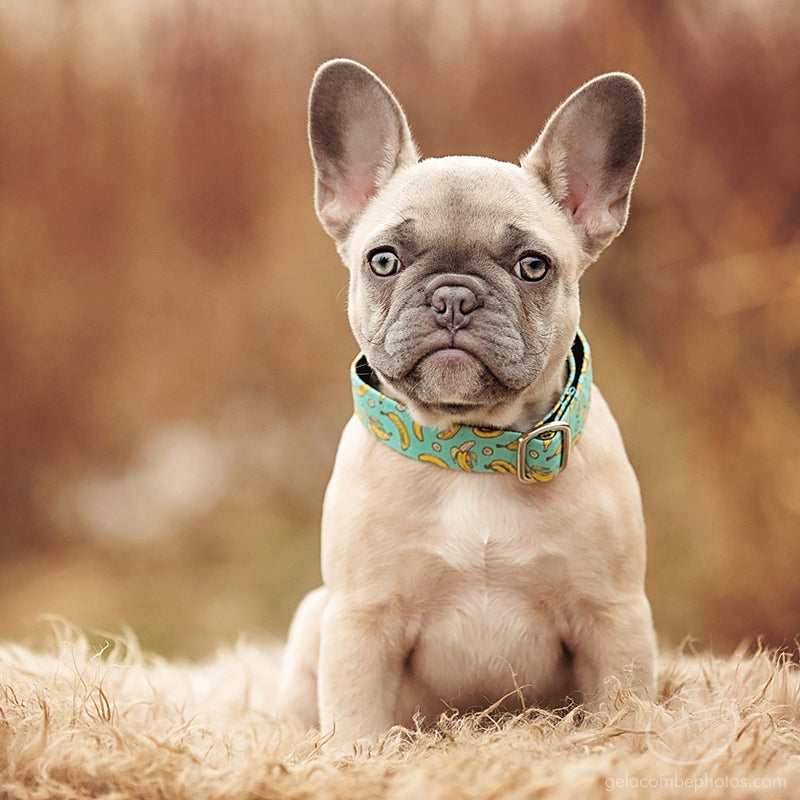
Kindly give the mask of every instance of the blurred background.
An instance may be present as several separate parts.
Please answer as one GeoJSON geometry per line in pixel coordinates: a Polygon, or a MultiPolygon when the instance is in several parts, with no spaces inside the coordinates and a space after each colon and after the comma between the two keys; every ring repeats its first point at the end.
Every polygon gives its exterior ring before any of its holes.
{"type": "Polygon", "coordinates": [[[642,81],[648,96],[648,139],[627,230],[583,280],[584,329],[593,345],[596,378],[614,409],[642,486],[649,531],[648,588],[662,644],[675,647],[689,634],[703,647],[725,653],[744,640],[790,645],[800,630],[800,20],[796,2],[733,0],[669,2],[477,0],[2,0],[0,21],[0,638],[36,638],[40,614],[57,613],[92,631],[132,626],[145,648],[170,656],[199,657],[238,636],[283,636],[296,601],[318,582],[318,511],[341,429],[351,411],[347,371],[355,349],[345,318],[346,273],[314,216],[304,107],[313,70],[325,59],[342,55],[366,62],[396,91],[424,154],[474,153],[512,161],[529,147],[553,108],[584,81],[604,71],[628,70],[642,81]]]}

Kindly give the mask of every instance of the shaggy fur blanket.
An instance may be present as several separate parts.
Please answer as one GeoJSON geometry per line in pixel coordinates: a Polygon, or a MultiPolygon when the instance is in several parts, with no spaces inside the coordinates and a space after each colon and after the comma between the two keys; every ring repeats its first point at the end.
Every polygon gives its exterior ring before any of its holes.
{"type": "Polygon", "coordinates": [[[662,658],[658,696],[645,703],[620,688],[614,707],[600,717],[587,718],[574,709],[557,715],[534,708],[512,717],[489,713],[445,716],[430,730],[393,729],[375,746],[357,745],[346,755],[327,754],[317,735],[275,720],[270,712],[279,648],[242,643],[201,664],[178,664],[143,656],[131,634],[110,641],[105,649],[93,650],[81,634],[64,626],[58,633],[58,645],[48,654],[10,643],[0,644],[0,799],[5,800],[96,798],[270,798],[415,798],[571,798],[800,797],[800,672],[790,655],[765,651],[722,659],[683,651],[662,658]]]}

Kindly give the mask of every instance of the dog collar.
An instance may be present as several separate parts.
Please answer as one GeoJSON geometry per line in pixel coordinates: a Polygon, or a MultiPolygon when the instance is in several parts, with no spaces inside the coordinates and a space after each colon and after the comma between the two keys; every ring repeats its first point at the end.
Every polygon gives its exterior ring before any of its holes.
{"type": "Polygon", "coordinates": [[[549,414],[531,430],[523,432],[456,424],[444,430],[431,426],[423,426],[413,420],[404,405],[381,393],[373,387],[374,375],[363,353],[356,358],[351,367],[351,379],[355,411],[367,430],[380,441],[403,455],[447,469],[479,473],[515,473],[523,483],[550,481],[567,466],[570,448],[579,438],[588,415],[591,396],[592,374],[589,344],[579,329],[567,360],[568,374],[566,388],[549,414]]]}

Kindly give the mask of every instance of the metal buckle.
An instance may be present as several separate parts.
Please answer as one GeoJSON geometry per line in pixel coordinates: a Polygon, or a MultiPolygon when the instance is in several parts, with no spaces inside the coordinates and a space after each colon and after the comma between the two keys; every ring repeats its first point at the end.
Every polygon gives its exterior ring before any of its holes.
{"type": "Polygon", "coordinates": [[[558,432],[562,433],[561,458],[559,467],[552,473],[552,477],[567,467],[571,442],[571,430],[568,424],[561,422],[546,423],[523,434],[518,438],[517,463],[517,475],[519,480],[524,483],[531,483],[540,482],[533,476],[533,472],[527,467],[527,445],[533,439],[540,439],[543,434],[550,433],[554,435],[558,432]]]}

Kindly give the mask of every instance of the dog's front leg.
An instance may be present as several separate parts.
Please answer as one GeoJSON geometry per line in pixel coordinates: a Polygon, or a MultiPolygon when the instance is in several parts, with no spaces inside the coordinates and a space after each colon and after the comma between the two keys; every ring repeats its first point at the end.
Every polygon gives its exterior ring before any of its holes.
{"type": "Polygon", "coordinates": [[[605,704],[611,709],[619,684],[642,697],[653,696],[655,687],[656,657],[656,644],[649,604],[645,596],[641,595],[626,602],[597,608],[591,616],[592,624],[584,627],[574,653],[574,670],[580,697],[589,711],[595,711],[605,704]]]}
{"type": "Polygon", "coordinates": [[[396,603],[357,607],[333,597],[328,605],[323,617],[319,667],[319,701],[321,733],[332,733],[332,743],[338,747],[362,738],[374,740],[394,723],[400,683],[409,648],[403,625],[403,617],[396,603]]]}

